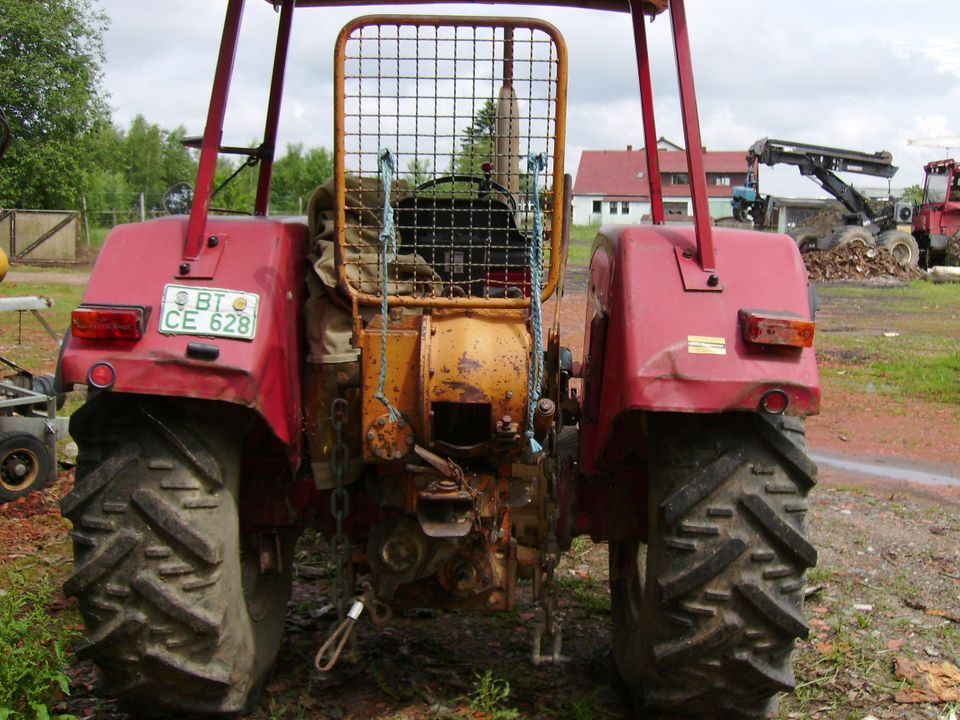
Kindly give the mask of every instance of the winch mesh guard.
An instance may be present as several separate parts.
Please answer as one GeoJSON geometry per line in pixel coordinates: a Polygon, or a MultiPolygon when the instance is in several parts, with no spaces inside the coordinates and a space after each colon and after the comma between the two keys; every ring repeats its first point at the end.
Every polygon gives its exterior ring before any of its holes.
{"type": "Polygon", "coordinates": [[[379,303],[384,257],[392,287],[415,287],[411,294],[389,296],[391,305],[487,305],[523,306],[529,303],[534,216],[538,204],[543,217],[543,297],[552,293],[558,275],[563,199],[562,170],[566,83],[566,54],[562,39],[552,26],[537,20],[509,18],[370,16],[352,22],[340,33],[336,61],[336,171],[340,283],[362,303],[379,303]],[[548,162],[539,182],[539,202],[535,201],[528,158],[531,153],[544,153],[548,162]],[[418,279],[433,272],[435,281],[404,284],[398,274],[413,263],[418,279]],[[384,149],[392,156],[393,173],[383,164],[384,149]],[[396,237],[395,255],[388,239],[381,248],[382,235],[396,237]],[[383,212],[386,199],[393,213],[383,212]]]}

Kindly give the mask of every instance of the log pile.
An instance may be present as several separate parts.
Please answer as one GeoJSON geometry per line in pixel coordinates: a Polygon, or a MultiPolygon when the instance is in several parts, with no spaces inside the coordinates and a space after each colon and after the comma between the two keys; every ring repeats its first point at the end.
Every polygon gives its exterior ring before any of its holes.
{"type": "Polygon", "coordinates": [[[809,273],[811,280],[819,282],[841,280],[863,280],[881,278],[893,278],[898,280],[907,281],[921,277],[922,273],[917,267],[902,267],[886,248],[874,247],[864,247],[860,245],[849,245],[825,251],[814,251],[803,254],[803,258],[809,273]]]}

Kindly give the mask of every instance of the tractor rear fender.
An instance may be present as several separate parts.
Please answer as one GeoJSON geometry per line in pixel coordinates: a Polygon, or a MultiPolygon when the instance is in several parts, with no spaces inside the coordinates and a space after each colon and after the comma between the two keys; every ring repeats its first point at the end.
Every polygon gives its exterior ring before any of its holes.
{"type": "Polygon", "coordinates": [[[135,341],[82,339],[68,335],[62,349],[57,375],[61,388],[87,384],[91,366],[108,362],[116,378],[106,392],[218,400],[246,406],[259,414],[285,450],[294,468],[301,460],[301,404],[300,373],[303,341],[302,316],[307,227],[299,222],[262,218],[209,218],[206,234],[207,240],[198,260],[183,259],[182,252],[187,218],[173,217],[117,227],[107,236],[80,306],[143,308],[145,320],[141,339],[135,341]],[[161,304],[166,284],[254,293],[259,297],[255,333],[252,340],[160,333],[161,304]]]}
{"type": "Polygon", "coordinates": [[[589,276],[584,348],[580,470],[588,475],[604,471],[604,453],[622,454],[616,448],[637,447],[638,438],[616,438],[617,433],[634,424],[617,421],[633,411],[695,412],[759,411],[763,397],[772,391],[787,399],[787,414],[803,416],[819,412],[819,382],[813,349],[750,344],[742,338],[740,310],[761,311],[765,314],[812,320],[813,311],[806,270],[795,243],[785,235],[715,228],[717,291],[685,291],[677,250],[696,252],[693,227],[671,226],[603,227],[593,245],[589,276]]]}

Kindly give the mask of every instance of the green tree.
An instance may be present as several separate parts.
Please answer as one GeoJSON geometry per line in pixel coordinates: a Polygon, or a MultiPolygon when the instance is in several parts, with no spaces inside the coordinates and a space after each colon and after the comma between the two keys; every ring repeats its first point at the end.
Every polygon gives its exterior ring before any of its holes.
{"type": "Polygon", "coordinates": [[[482,174],[482,165],[493,161],[496,123],[496,105],[491,98],[476,112],[472,124],[465,129],[459,150],[454,156],[452,166],[454,173],[476,175],[482,174]]]}
{"type": "Polygon", "coordinates": [[[107,23],[105,14],[94,9],[90,0],[4,0],[0,5],[0,106],[4,107],[11,125],[12,144],[0,167],[0,205],[19,207],[56,208],[77,206],[84,172],[90,165],[88,142],[94,129],[109,116],[102,85],[102,36],[107,23]]]}
{"type": "Polygon", "coordinates": [[[921,204],[923,196],[923,190],[922,186],[915,184],[904,189],[901,199],[904,202],[908,202],[917,205],[921,204]]]}
{"type": "Polygon", "coordinates": [[[300,212],[300,202],[302,198],[304,210],[311,195],[316,188],[329,180],[333,174],[333,163],[331,154],[324,148],[312,148],[306,151],[301,143],[287,145],[286,154],[275,161],[272,178],[271,211],[277,214],[300,212]]]}
{"type": "Polygon", "coordinates": [[[197,165],[187,148],[181,144],[185,131],[181,126],[170,132],[156,124],[150,123],[141,115],[137,115],[133,120],[125,138],[125,173],[131,189],[136,193],[144,193],[147,206],[155,211],[163,208],[163,197],[168,188],[179,182],[194,182],[197,165]]]}
{"type": "Polygon", "coordinates": [[[179,127],[171,131],[149,122],[143,116],[137,115],[126,132],[110,122],[101,124],[88,143],[89,166],[84,172],[82,188],[88,211],[103,220],[103,214],[113,210],[128,211],[123,217],[130,220],[139,210],[139,195],[143,192],[147,211],[162,212],[164,195],[168,188],[180,182],[194,182],[197,164],[190,150],[182,145],[184,129],[179,127]]]}
{"type": "Polygon", "coordinates": [[[256,166],[240,169],[248,158],[242,156],[237,158],[221,155],[218,159],[213,188],[216,193],[211,200],[211,207],[216,211],[223,210],[242,213],[252,213],[254,208],[258,174],[256,166]]]}
{"type": "Polygon", "coordinates": [[[431,164],[430,160],[424,160],[414,157],[407,163],[406,170],[406,179],[413,188],[417,187],[430,179],[431,164]]]}

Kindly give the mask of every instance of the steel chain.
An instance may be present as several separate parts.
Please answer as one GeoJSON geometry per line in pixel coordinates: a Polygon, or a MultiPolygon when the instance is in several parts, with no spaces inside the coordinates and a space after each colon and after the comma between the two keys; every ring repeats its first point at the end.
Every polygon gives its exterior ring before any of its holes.
{"type": "Polygon", "coordinates": [[[350,512],[350,498],[344,487],[343,475],[348,458],[348,452],[343,439],[344,425],[347,420],[347,402],[343,397],[336,397],[331,404],[331,420],[334,430],[335,440],[330,460],[335,482],[335,487],[330,496],[331,510],[335,523],[335,533],[331,543],[335,562],[335,602],[339,621],[343,622],[346,615],[347,599],[350,595],[350,590],[347,586],[347,569],[350,559],[350,544],[344,530],[344,523],[350,512]]]}
{"type": "Polygon", "coordinates": [[[541,549],[541,570],[543,574],[543,580],[540,588],[539,599],[543,612],[544,621],[542,625],[538,624],[534,629],[533,652],[532,659],[535,666],[544,663],[561,663],[568,662],[569,658],[562,655],[562,629],[559,621],[558,604],[558,595],[555,579],[555,572],[560,560],[560,550],[556,531],[559,514],[557,488],[557,479],[558,469],[551,453],[546,475],[548,486],[545,515],[548,531],[541,549]],[[552,639],[552,651],[546,656],[541,649],[541,641],[544,636],[552,639]]]}

